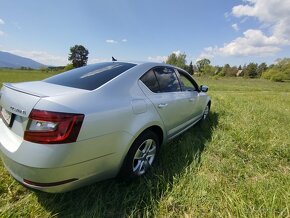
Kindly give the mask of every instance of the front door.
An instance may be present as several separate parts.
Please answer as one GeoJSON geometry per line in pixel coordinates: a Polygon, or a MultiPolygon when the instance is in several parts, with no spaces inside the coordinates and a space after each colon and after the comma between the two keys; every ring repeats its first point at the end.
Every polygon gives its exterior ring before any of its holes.
{"type": "Polygon", "coordinates": [[[184,128],[184,123],[188,122],[190,108],[188,106],[189,97],[189,93],[182,91],[177,75],[174,69],[169,67],[156,67],[146,73],[141,79],[142,81],[152,92],[146,94],[154,105],[160,116],[163,121],[166,130],[169,137],[173,136],[184,128]]]}

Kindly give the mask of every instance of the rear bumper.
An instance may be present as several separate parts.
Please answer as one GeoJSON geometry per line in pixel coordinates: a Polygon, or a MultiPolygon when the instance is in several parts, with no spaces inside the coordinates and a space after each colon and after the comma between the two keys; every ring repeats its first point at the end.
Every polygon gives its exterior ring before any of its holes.
{"type": "Polygon", "coordinates": [[[0,154],[6,168],[13,177],[21,183],[31,188],[47,192],[64,192],[98,181],[116,176],[120,168],[125,155],[128,145],[132,139],[131,135],[125,132],[115,132],[90,139],[67,144],[48,145],[33,143],[25,141],[19,136],[10,131],[0,119],[0,154]]]}
{"type": "Polygon", "coordinates": [[[59,193],[69,191],[91,183],[113,177],[115,176],[117,171],[113,169],[108,169],[106,166],[106,162],[109,162],[115,159],[115,154],[112,154],[82,163],[64,167],[52,168],[38,168],[26,166],[18,163],[11,159],[6,156],[1,152],[1,158],[6,168],[11,175],[18,181],[25,186],[46,192],[55,193],[59,193]]]}

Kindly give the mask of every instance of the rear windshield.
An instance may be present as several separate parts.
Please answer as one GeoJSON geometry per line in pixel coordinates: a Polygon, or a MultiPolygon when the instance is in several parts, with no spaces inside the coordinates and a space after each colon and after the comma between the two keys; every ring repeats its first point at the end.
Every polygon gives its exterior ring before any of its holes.
{"type": "Polygon", "coordinates": [[[136,64],[117,62],[107,62],[103,63],[99,63],[71,70],[49,78],[42,81],[49,83],[76,88],[88,90],[93,90],[101,86],[112,79],[129,69],[137,65],[136,64]]]}

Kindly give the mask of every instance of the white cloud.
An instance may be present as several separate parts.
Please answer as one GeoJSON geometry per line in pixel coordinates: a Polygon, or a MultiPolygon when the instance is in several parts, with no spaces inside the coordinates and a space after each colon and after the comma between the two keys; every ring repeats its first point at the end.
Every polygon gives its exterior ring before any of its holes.
{"type": "Polygon", "coordinates": [[[4,32],[0,30],[0,36],[4,35],[4,32]]]}
{"type": "Polygon", "coordinates": [[[232,27],[235,31],[239,31],[239,28],[238,23],[237,25],[236,23],[232,25],[232,27]]]}
{"type": "Polygon", "coordinates": [[[118,43],[118,41],[111,39],[107,39],[106,41],[107,43],[116,44],[118,43]]]}
{"type": "Polygon", "coordinates": [[[232,14],[237,17],[254,17],[258,19],[262,24],[270,26],[270,29],[274,35],[287,40],[290,41],[290,25],[289,27],[290,19],[290,0],[248,0],[246,5],[239,5],[232,8],[232,14]]]}
{"type": "Polygon", "coordinates": [[[0,17],[0,23],[1,25],[5,24],[4,19],[3,21],[0,17]]]}
{"type": "MultiPolygon", "coordinates": [[[[281,50],[279,46],[282,42],[278,38],[274,36],[269,36],[264,35],[262,31],[260,30],[249,29],[243,33],[243,36],[235,39],[232,42],[224,44],[224,47],[211,47],[205,48],[199,58],[211,58],[216,55],[223,56],[238,56],[259,55],[257,56],[266,55],[270,55],[277,52],[281,50]]],[[[286,44],[286,40],[284,43],[286,44]]]]}
{"type": "Polygon", "coordinates": [[[39,51],[32,51],[14,50],[5,50],[8,52],[24,57],[29,58],[46,65],[51,65],[55,66],[60,65],[64,65],[68,64],[68,62],[67,57],[62,56],[48,53],[47,52],[39,51]]]}
{"type": "MultiPolygon", "coordinates": [[[[218,55],[229,56],[238,56],[255,55],[260,56],[273,54],[281,50],[285,46],[290,45],[290,0],[245,0],[243,5],[239,5],[232,7],[231,15],[241,19],[240,24],[242,24],[251,17],[257,19],[260,23],[256,29],[248,29],[239,37],[227,43],[220,47],[209,47],[205,49],[200,56],[214,56],[218,55]]],[[[238,24],[233,24],[232,28],[238,30],[239,28],[238,24]]]]}
{"type": "Polygon", "coordinates": [[[148,61],[153,62],[161,62],[159,63],[163,62],[167,62],[166,61],[168,57],[169,56],[153,56],[155,57],[150,56],[146,59],[148,59],[148,61]]]}
{"type": "Polygon", "coordinates": [[[258,18],[261,22],[270,22],[270,23],[279,21],[282,18],[289,17],[290,4],[290,0],[247,0],[245,5],[238,5],[232,8],[232,14],[237,17],[247,16],[254,17],[258,18]]]}
{"type": "Polygon", "coordinates": [[[173,53],[177,56],[181,55],[183,53],[179,50],[171,52],[173,53]]]}
{"type": "Polygon", "coordinates": [[[122,39],[122,42],[127,42],[129,40],[125,39],[122,39]]]}
{"type": "MultiPolygon", "coordinates": [[[[166,62],[168,57],[169,56],[163,56],[159,55],[157,56],[151,56],[147,57],[148,61],[155,62],[166,62]]],[[[173,53],[178,56],[182,54],[184,54],[179,50],[174,51],[170,52],[173,53]]]]}
{"type": "Polygon", "coordinates": [[[205,58],[210,59],[214,57],[214,56],[218,54],[218,48],[216,47],[206,47],[208,48],[204,48],[203,52],[196,58],[195,62],[197,62],[197,61],[205,58]]]}

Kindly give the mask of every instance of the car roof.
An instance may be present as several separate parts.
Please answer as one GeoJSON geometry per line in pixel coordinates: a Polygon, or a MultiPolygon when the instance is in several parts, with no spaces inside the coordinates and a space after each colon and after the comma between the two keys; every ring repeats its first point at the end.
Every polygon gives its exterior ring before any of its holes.
{"type": "MultiPolygon", "coordinates": [[[[164,66],[176,68],[181,70],[185,71],[185,70],[176,66],[164,63],[159,62],[145,61],[138,61],[134,60],[130,61],[124,61],[120,60],[122,61],[112,61],[115,63],[124,63],[133,64],[137,65],[135,67],[140,65],[144,65],[153,67],[158,66],[164,66]]],[[[91,65],[97,64],[98,63],[95,63],[91,65]]],[[[109,63],[108,61],[107,63],[109,63]]]]}

